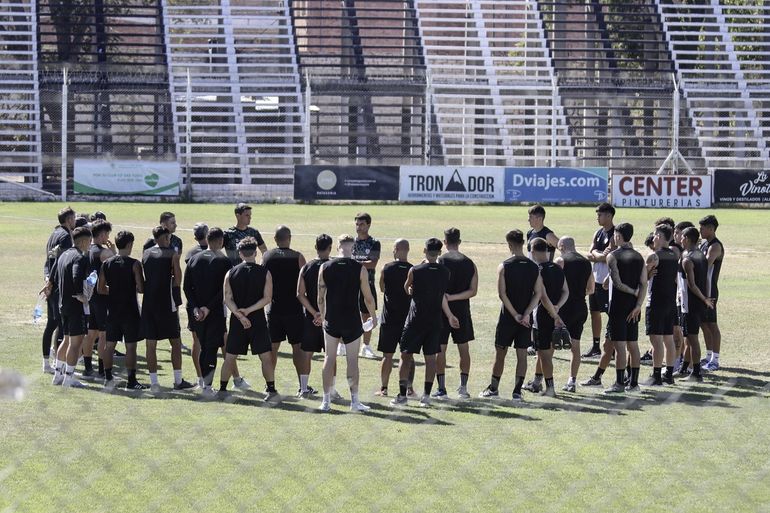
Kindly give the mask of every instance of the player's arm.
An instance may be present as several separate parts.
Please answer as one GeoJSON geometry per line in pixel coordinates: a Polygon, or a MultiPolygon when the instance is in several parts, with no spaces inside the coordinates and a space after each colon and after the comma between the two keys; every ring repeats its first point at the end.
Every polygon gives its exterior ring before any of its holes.
{"type": "Polygon", "coordinates": [[[546,235],[546,241],[552,248],[556,248],[557,247],[559,238],[554,234],[556,233],[551,232],[546,235]]]}
{"type": "Polygon", "coordinates": [[[657,254],[652,253],[647,256],[646,263],[646,275],[648,279],[656,275],[657,273],[657,268],[659,261],[657,254]]]}
{"type": "Polygon", "coordinates": [[[307,296],[307,292],[304,275],[301,271],[298,277],[296,296],[298,300],[302,305],[306,311],[315,317],[319,313],[313,307],[307,296]]]}
{"type": "Polygon", "coordinates": [[[714,305],[713,299],[707,298],[702,292],[695,281],[694,272],[694,266],[692,262],[689,258],[685,257],[682,262],[683,268],[684,268],[687,281],[688,289],[705,304],[708,308],[713,309],[714,305]]]}
{"type": "Polygon", "coordinates": [[[144,293],[144,287],[145,283],[143,273],[143,269],[141,263],[138,261],[136,261],[133,266],[134,277],[136,284],[136,292],[140,293],[144,293]]]}
{"type": "Polygon", "coordinates": [[[474,263],[474,273],[472,278],[468,289],[459,293],[447,295],[447,301],[453,301],[464,300],[469,299],[477,295],[478,285],[478,273],[476,267],[474,263]]]}
{"type": "Polygon", "coordinates": [[[298,262],[300,270],[307,264],[306,260],[303,254],[302,253],[298,253],[298,262]]]}
{"type": "Polygon", "coordinates": [[[73,281],[73,297],[82,303],[86,304],[88,301],[84,294],[83,287],[83,283],[87,276],[87,269],[88,261],[86,257],[81,257],[74,262],[71,272],[73,281]]]}
{"type": "Polygon", "coordinates": [[[239,315],[242,315],[238,310],[237,304],[235,303],[231,288],[229,279],[230,277],[230,272],[228,271],[225,276],[223,286],[223,293],[224,303],[230,312],[234,314],[240,320],[239,315]]]}
{"type": "Polygon", "coordinates": [[[504,267],[501,263],[498,267],[498,281],[497,285],[498,291],[498,295],[505,309],[512,317],[518,321],[521,315],[521,314],[516,311],[507,295],[507,289],[504,274],[504,267]]]}
{"type": "Polygon", "coordinates": [[[637,289],[632,288],[622,283],[617,265],[617,261],[613,255],[609,254],[608,253],[606,262],[607,262],[609,269],[609,275],[615,288],[620,291],[629,294],[633,295],[637,295],[637,289]]]}
{"type": "Polygon", "coordinates": [[[195,271],[195,262],[192,262],[192,264],[187,266],[184,271],[183,290],[188,303],[193,309],[197,309],[199,305],[196,296],[196,288],[193,281],[193,275],[195,271]]]}
{"type": "Polygon", "coordinates": [[[407,278],[404,284],[404,289],[407,295],[411,296],[412,294],[413,276],[413,270],[414,269],[410,268],[407,275],[407,278]]]}
{"type": "Polygon", "coordinates": [[[107,285],[104,271],[104,267],[101,267],[97,283],[97,293],[101,295],[109,295],[109,290],[107,285]]]}
{"type": "Polygon", "coordinates": [[[706,255],[708,262],[709,267],[713,267],[714,264],[718,258],[722,256],[723,249],[721,243],[717,243],[710,245],[707,251],[706,255]]]}
{"type": "Polygon", "coordinates": [[[554,305],[557,312],[560,310],[567,301],[569,297],[569,287],[567,282],[565,278],[563,285],[560,298],[556,305],[554,305]]]}
{"type": "Polygon", "coordinates": [[[546,296],[541,276],[538,276],[534,288],[532,297],[529,304],[525,310],[522,315],[526,318],[528,322],[529,317],[534,310],[540,302],[542,298],[546,296]]]}
{"type": "Polygon", "coordinates": [[[589,277],[587,282],[585,295],[589,296],[595,293],[595,288],[596,284],[595,279],[593,275],[593,273],[589,273],[589,277]]]}
{"type": "Polygon", "coordinates": [[[362,266],[360,274],[360,289],[369,314],[373,322],[373,327],[377,326],[376,308],[374,298],[372,295],[368,279],[368,271],[362,266]]]}
{"type": "Polygon", "coordinates": [[[446,294],[442,299],[442,309],[444,314],[447,318],[449,323],[452,328],[457,329],[460,327],[459,321],[455,315],[451,312],[446,294]]]}
{"type": "Polygon", "coordinates": [[[557,257],[554,261],[557,265],[563,269],[564,267],[564,261],[562,257],[557,257]]]}
{"type": "Polygon", "coordinates": [[[173,286],[177,287],[181,287],[182,281],[182,273],[180,263],[180,257],[178,253],[174,253],[172,257],[172,269],[174,281],[174,285],[173,286]]]}
{"type": "Polygon", "coordinates": [[[648,286],[648,272],[646,266],[640,270],[639,284],[640,283],[637,294],[637,301],[634,308],[627,317],[627,321],[638,321],[641,314],[641,310],[645,300],[648,286]]]}
{"type": "Polygon", "coordinates": [[[318,281],[318,293],[317,302],[322,318],[326,319],[326,296],[327,290],[323,276],[324,266],[322,266],[319,272],[318,281]]]}
{"type": "Polygon", "coordinates": [[[384,272],[380,274],[379,285],[379,289],[384,295],[385,289],[385,283],[384,272]]]}

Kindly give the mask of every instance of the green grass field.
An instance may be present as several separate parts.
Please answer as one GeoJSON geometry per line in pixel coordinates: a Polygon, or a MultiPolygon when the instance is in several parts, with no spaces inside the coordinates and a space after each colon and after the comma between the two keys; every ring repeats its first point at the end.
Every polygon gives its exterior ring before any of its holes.
{"type": "MultiPolygon", "coordinates": [[[[770,420],[768,291],[770,287],[767,241],[768,211],[718,210],[719,235],[727,250],[720,286],[720,323],[723,335],[722,369],[697,386],[678,385],[625,398],[608,398],[591,388],[549,399],[528,395],[523,406],[510,403],[515,357],[509,356],[499,401],[449,401],[425,410],[411,406],[397,411],[372,394],[379,386],[379,362],[361,360],[362,400],[373,407],[367,415],[348,414],[347,405],[334,405],[332,414],[315,413],[317,402],[288,398],[274,408],[263,405],[260,393],[239,394],[233,403],[202,402],[195,393],[167,393],[160,397],[105,394],[95,385],[87,390],[65,390],[50,386],[50,376],[40,373],[42,326],[32,326],[31,315],[41,283],[44,246],[61,205],[52,203],[0,203],[0,244],[2,260],[0,367],[14,369],[28,377],[28,390],[22,402],[0,401],[0,511],[172,511],[348,511],[665,511],[676,508],[710,511],[770,511],[770,420]]],[[[511,228],[527,229],[525,207],[371,206],[372,235],[382,240],[385,258],[395,237],[412,239],[413,261],[418,261],[423,241],[453,224],[463,230],[463,251],[477,262],[480,275],[479,295],[472,300],[476,337],[469,388],[474,397],[489,381],[493,351],[493,336],[499,305],[495,288],[495,267],[508,255],[503,236],[511,228]]],[[[274,226],[282,222],[295,233],[293,246],[311,258],[316,233],[352,233],[356,206],[257,205],[252,221],[270,243],[274,226]]],[[[198,220],[225,227],[233,224],[232,205],[90,204],[73,204],[77,211],[105,210],[116,230],[130,228],[141,241],[166,207],[175,212],[186,247],[192,246],[191,226],[198,220]]],[[[593,208],[549,208],[546,222],[558,235],[571,234],[585,251],[596,228],[593,208]]],[[[658,215],[697,221],[703,211],[621,210],[615,220],[634,223],[638,247],[658,215]]],[[[296,389],[296,378],[288,352],[278,361],[277,388],[288,396],[296,389]]],[[[262,384],[256,357],[240,360],[241,373],[259,390],[262,384]]],[[[447,386],[452,397],[459,380],[456,351],[450,346],[447,386]]],[[[161,385],[172,384],[168,346],[160,343],[161,385]]],[[[555,372],[558,390],[567,378],[568,351],[558,351],[555,372]]],[[[320,359],[315,360],[310,383],[320,389],[320,359]]],[[[585,360],[579,378],[590,376],[596,365],[585,360]]],[[[194,378],[192,361],[184,356],[185,378],[194,378]]],[[[140,380],[149,381],[141,365],[144,348],[140,343],[140,380]]],[[[587,325],[582,345],[590,344],[590,329],[587,325]]],[[[423,368],[418,366],[416,383],[421,383],[423,368]]]]}

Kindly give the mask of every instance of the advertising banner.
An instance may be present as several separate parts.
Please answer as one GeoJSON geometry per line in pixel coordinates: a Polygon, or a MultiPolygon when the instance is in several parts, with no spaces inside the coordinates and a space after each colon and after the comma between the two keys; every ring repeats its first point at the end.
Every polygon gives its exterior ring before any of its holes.
{"type": "Polygon", "coordinates": [[[74,192],[81,194],[104,195],[179,195],[180,189],[180,165],[176,162],[160,162],[133,160],[114,160],[74,159],[74,192]]]}
{"type": "Polygon", "coordinates": [[[504,168],[499,167],[457,167],[435,166],[402,166],[400,173],[399,201],[429,201],[490,202],[504,202],[504,168]]]}
{"type": "Polygon", "coordinates": [[[505,201],[511,203],[598,203],[606,200],[608,187],[608,168],[505,168],[505,201]]]}
{"type": "Polygon", "coordinates": [[[715,203],[733,203],[770,204],[770,171],[730,170],[715,170],[713,193],[715,203]]]}
{"type": "Polygon", "coordinates": [[[711,207],[712,178],[708,175],[613,175],[612,193],[613,205],[620,207],[663,208],[707,208],[711,207]]]}
{"type": "Polygon", "coordinates": [[[302,200],[398,200],[399,170],[398,166],[334,166],[300,165],[295,167],[294,178],[294,199],[302,200]]]}

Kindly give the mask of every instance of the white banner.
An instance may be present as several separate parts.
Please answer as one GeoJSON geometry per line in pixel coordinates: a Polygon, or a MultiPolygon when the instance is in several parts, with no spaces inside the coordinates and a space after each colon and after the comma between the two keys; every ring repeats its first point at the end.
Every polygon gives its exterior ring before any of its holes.
{"type": "Polygon", "coordinates": [[[612,198],[614,206],[623,207],[662,208],[710,208],[712,201],[712,177],[708,175],[612,175],[612,198]]]}
{"type": "Polygon", "coordinates": [[[180,174],[181,170],[178,162],[161,162],[130,160],[104,160],[76,159],[74,163],[74,192],[81,194],[112,195],[179,195],[180,174]]]}
{"type": "Polygon", "coordinates": [[[457,167],[435,166],[400,166],[399,201],[452,201],[475,202],[504,202],[504,167],[457,167]]]}

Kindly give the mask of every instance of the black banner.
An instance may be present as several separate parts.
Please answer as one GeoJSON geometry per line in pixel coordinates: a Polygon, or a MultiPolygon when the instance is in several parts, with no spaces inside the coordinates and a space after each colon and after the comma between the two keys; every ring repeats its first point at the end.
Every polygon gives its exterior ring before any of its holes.
{"type": "Polygon", "coordinates": [[[714,203],[736,203],[759,204],[770,204],[770,171],[752,170],[716,170],[714,175],[713,192],[714,203]]]}
{"type": "Polygon", "coordinates": [[[294,199],[301,200],[397,200],[399,184],[399,166],[381,166],[377,167],[361,166],[333,166],[301,165],[295,166],[294,179],[294,199]]]}

